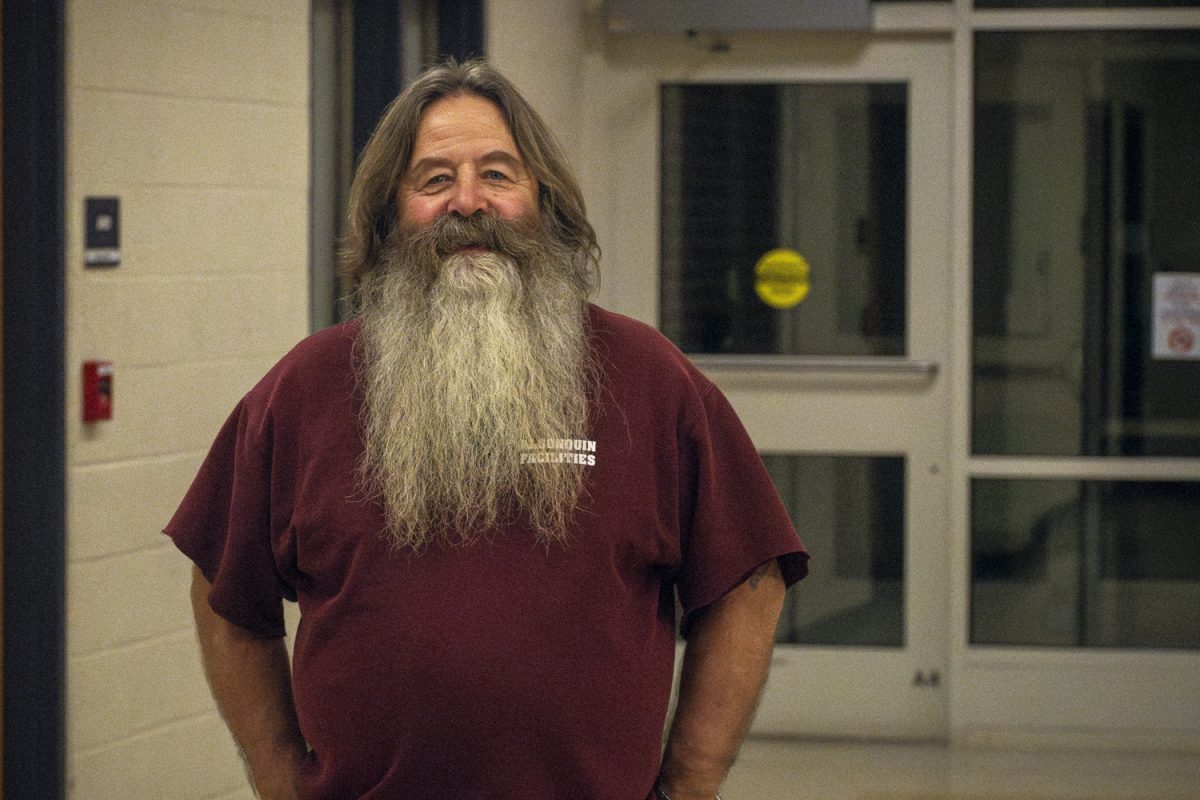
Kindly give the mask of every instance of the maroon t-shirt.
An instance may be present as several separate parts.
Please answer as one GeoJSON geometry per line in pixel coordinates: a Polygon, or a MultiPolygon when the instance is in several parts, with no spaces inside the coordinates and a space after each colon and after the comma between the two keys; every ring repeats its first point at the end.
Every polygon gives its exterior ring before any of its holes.
{"type": "Polygon", "coordinates": [[[595,427],[547,444],[545,458],[580,459],[587,467],[587,489],[567,546],[541,547],[520,523],[503,528],[473,547],[431,547],[419,555],[392,550],[382,537],[382,509],[362,497],[354,473],[362,450],[352,355],[358,324],[338,325],[307,338],[266,375],[234,410],[166,531],[213,583],[210,604],[223,617],[266,638],[285,635],[280,598],[298,600],[302,617],[294,646],[294,694],[302,730],[312,751],[300,791],[305,800],[344,798],[538,800],[641,800],[649,793],[659,766],[661,736],[673,674],[675,589],[687,614],[717,600],[765,561],[778,557],[789,585],[805,575],[807,557],[749,438],[722,394],[655,330],[636,321],[590,307],[591,333],[604,375],[595,427]]]}

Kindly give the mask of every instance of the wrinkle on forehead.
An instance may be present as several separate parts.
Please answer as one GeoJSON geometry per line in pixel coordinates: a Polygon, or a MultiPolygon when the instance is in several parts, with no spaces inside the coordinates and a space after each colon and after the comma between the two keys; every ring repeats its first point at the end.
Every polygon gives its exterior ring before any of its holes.
{"type": "Polygon", "coordinates": [[[476,95],[464,94],[440,98],[425,109],[419,121],[408,171],[414,170],[424,159],[477,141],[490,152],[506,153],[513,162],[524,169],[524,161],[501,110],[491,101],[476,95]]]}

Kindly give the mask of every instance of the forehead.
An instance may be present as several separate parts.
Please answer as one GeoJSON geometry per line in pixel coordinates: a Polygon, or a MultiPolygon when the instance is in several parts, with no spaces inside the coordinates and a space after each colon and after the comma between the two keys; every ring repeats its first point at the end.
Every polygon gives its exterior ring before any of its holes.
{"type": "Polygon", "coordinates": [[[424,109],[419,120],[412,154],[408,167],[410,168],[420,160],[432,156],[453,156],[470,157],[474,151],[485,152],[503,149],[519,159],[520,155],[509,127],[498,106],[488,99],[472,94],[461,94],[439,98],[424,109]]]}

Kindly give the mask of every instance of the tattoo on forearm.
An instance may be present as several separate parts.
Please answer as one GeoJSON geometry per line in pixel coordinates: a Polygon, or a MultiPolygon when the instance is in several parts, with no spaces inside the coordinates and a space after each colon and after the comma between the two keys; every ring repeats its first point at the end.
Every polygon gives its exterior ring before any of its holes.
{"type": "Polygon", "coordinates": [[[768,561],[757,568],[752,572],[747,581],[751,590],[756,590],[761,582],[764,576],[769,572],[773,562],[768,561]]]}

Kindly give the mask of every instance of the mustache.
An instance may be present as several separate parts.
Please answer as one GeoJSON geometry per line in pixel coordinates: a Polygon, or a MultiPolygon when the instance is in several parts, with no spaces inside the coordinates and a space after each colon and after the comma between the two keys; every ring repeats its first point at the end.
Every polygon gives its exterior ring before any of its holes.
{"type": "Polygon", "coordinates": [[[535,229],[527,222],[506,219],[480,212],[466,218],[452,213],[441,216],[425,227],[405,236],[405,247],[435,255],[439,258],[444,258],[468,247],[482,247],[509,257],[520,263],[527,259],[544,253],[544,248],[538,240],[535,229]]]}

